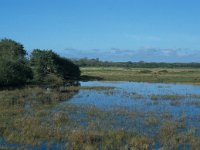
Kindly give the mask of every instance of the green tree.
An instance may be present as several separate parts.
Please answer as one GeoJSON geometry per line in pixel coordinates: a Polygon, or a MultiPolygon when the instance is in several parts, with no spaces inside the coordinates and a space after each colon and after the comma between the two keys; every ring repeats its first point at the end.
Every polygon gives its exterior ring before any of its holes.
{"type": "Polygon", "coordinates": [[[0,58],[3,59],[1,58],[5,59],[3,58],[8,59],[24,59],[25,55],[26,55],[26,51],[24,49],[23,45],[14,41],[15,40],[7,39],[2,39],[0,42],[0,58]]]}
{"type": "Polygon", "coordinates": [[[0,86],[9,86],[22,85],[26,83],[32,79],[32,71],[30,67],[29,68],[28,63],[25,57],[26,53],[22,44],[16,42],[10,39],[2,39],[0,42],[0,86]]]}
{"type": "Polygon", "coordinates": [[[27,66],[28,65],[23,62],[7,60],[3,60],[5,61],[0,61],[0,86],[16,86],[23,85],[29,81],[31,78],[32,80],[32,72],[31,68],[27,66]]]}
{"type": "Polygon", "coordinates": [[[51,50],[44,50],[34,49],[31,55],[30,63],[34,73],[34,80],[39,83],[41,83],[47,81],[52,81],[56,82],[55,79],[60,83],[60,79],[66,80],[69,79],[78,79],[80,75],[80,71],[79,67],[67,59],[65,58],[63,58],[58,55],[51,50]]]}

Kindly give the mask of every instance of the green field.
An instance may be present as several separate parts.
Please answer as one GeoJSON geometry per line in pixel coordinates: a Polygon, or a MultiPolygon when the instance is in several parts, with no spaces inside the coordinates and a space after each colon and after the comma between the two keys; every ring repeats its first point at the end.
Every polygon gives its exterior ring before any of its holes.
{"type": "Polygon", "coordinates": [[[143,82],[147,82],[166,83],[177,83],[200,84],[200,69],[164,69],[160,68],[152,69],[136,68],[132,69],[120,68],[101,68],[103,67],[96,68],[92,68],[88,67],[86,68],[81,68],[81,70],[83,78],[86,77],[89,79],[99,80],[112,81],[128,81],[143,82]]]}

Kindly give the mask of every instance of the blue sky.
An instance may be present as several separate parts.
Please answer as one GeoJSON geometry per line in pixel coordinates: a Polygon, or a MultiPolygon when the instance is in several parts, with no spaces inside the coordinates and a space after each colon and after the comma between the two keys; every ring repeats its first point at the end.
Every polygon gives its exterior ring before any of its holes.
{"type": "Polygon", "coordinates": [[[122,61],[138,61],[142,60],[147,61],[186,62],[200,61],[200,0],[0,0],[0,38],[11,38],[24,44],[25,47],[30,53],[33,48],[48,49],[52,49],[63,56],[77,58],[85,57],[94,58],[99,58],[103,60],[122,61]]]}

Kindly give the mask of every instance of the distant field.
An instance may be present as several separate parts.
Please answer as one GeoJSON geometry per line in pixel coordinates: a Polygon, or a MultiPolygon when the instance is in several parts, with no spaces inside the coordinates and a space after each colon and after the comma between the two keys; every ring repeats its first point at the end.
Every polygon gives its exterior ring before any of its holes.
{"type": "Polygon", "coordinates": [[[88,67],[86,68],[81,68],[82,74],[82,76],[87,76],[91,77],[91,79],[105,80],[110,81],[128,81],[147,82],[151,82],[170,83],[185,83],[200,84],[200,69],[167,69],[159,68],[153,69],[135,68],[131,69],[121,68],[112,68],[114,67],[106,68],[100,67],[94,68],[88,67]]]}

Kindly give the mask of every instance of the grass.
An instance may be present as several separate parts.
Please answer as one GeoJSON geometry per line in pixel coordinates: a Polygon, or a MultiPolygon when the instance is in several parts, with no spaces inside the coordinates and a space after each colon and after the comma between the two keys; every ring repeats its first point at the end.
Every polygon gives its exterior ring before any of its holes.
{"type": "Polygon", "coordinates": [[[135,92],[131,92],[123,91],[123,95],[124,97],[128,97],[135,100],[143,99],[145,98],[141,95],[135,92]]]}
{"type": "MultiPolygon", "coordinates": [[[[179,116],[175,119],[170,112],[162,112],[162,110],[154,112],[142,110],[131,110],[121,107],[105,111],[93,106],[80,106],[67,103],[61,103],[73,97],[79,90],[97,90],[102,90],[108,95],[112,95],[117,93],[113,87],[94,86],[88,87],[72,87],[47,90],[40,87],[32,87],[10,90],[4,90],[0,91],[0,137],[2,137],[10,144],[22,144],[23,148],[19,146],[15,148],[23,149],[27,149],[27,145],[34,148],[43,144],[47,147],[55,143],[61,145],[62,149],[84,149],[86,150],[101,149],[105,150],[132,149],[146,150],[151,149],[176,149],[190,149],[195,150],[200,147],[200,139],[199,134],[200,128],[195,126],[197,130],[192,126],[187,126],[186,122],[190,122],[189,118],[179,116]]],[[[190,98],[199,99],[200,95],[183,95],[172,94],[168,95],[148,95],[155,102],[162,100],[166,100],[172,103],[171,105],[177,106],[179,101],[185,98],[190,98]]],[[[139,75],[143,76],[157,73],[163,75],[172,73],[174,70],[162,70],[160,71],[156,70],[147,71],[133,70],[125,70],[124,76],[128,76],[129,72],[135,72],[139,75]]],[[[144,96],[134,92],[133,93],[124,91],[121,98],[128,97],[134,100],[142,100],[146,98],[144,96]]],[[[112,74],[117,78],[123,75],[123,71],[123,70],[119,68],[113,68],[120,75],[112,74]]],[[[190,101],[189,105],[199,105],[199,101],[190,101]]],[[[106,73],[108,74],[112,72],[105,69],[106,73]]],[[[1,148],[8,149],[4,144],[1,148]]],[[[200,116],[198,116],[197,120],[200,120],[200,116]]],[[[102,72],[98,69],[99,74],[102,72]]],[[[95,68],[93,72],[97,72],[95,68]]],[[[194,73],[193,71],[189,73],[194,73]]]]}
{"type": "MultiPolygon", "coordinates": [[[[4,137],[7,141],[13,143],[28,144],[32,145],[41,143],[45,139],[51,138],[54,134],[51,126],[43,121],[45,117],[49,115],[47,110],[51,109],[54,105],[60,102],[69,98],[74,95],[75,91],[71,92],[63,93],[59,92],[56,90],[52,90],[51,92],[47,92],[47,90],[39,87],[35,87],[31,88],[27,88],[12,90],[8,90],[0,91],[0,130],[0,137],[4,137]],[[27,108],[28,105],[28,110],[27,108]]],[[[53,118],[56,123],[62,122],[68,119],[61,113],[55,113],[53,118]]]]}
{"type": "Polygon", "coordinates": [[[86,107],[69,104],[61,105],[55,109],[55,106],[67,98],[69,98],[75,93],[71,93],[68,91],[64,92],[60,92],[56,90],[52,90],[51,93],[46,93],[46,90],[41,88],[36,87],[34,88],[23,89],[11,91],[0,91],[0,104],[0,136],[4,138],[9,143],[22,144],[26,150],[26,145],[35,147],[46,142],[49,146],[54,143],[60,143],[64,149],[83,149],[87,150],[94,149],[106,149],[104,150],[113,149],[139,149],[144,150],[153,149],[159,141],[161,149],[177,149],[187,144],[195,150],[199,145],[199,137],[195,136],[197,132],[191,128],[186,128],[185,123],[185,119],[179,120],[174,120],[167,111],[165,114],[159,112],[155,113],[154,112],[132,111],[128,110],[125,108],[117,108],[106,111],[103,111],[96,107],[92,106],[86,106],[86,107]],[[52,94],[49,98],[51,103],[44,101],[48,94],[52,94]],[[130,130],[123,129],[127,125],[131,126],[130,130]],[[26,107],[26,103],[32,106],[28,110],[26,107]],[[119,121],[118,117],[125,118],[119,121]],[[57,96],[61,94],[63,96],[57,96]]]}
{"type": "Polygon", "coordinates": [[[166,83],[177,83],[200,84],[200,69],[167,69],[163,70],[162,68],[154,69],[146,69],[136,68],[132,69],[118,68],[100,68],[102,67],[96,68],[92,68],[89,67],[85,68],[81,68],[82,74],[82,76],[88,76],[88,81],[90,76],[91,78],[92,79],[110,81],[128,81],[143,82],[147,82],[166,83]]]}
{"type": "Polygon", "coordinates": [[[180,100],[186,98],[187,98],[187,96],[175,94],[170,94],[166,95],[153,95],[149,96],[151,97],[151,100],[169,100],[173,101],[180,100]]]}
{"type": "Polygon", "coordinates": [[[115,89],[115,87],[101,86],[69,86],[71,87],[62,88],[61,92],[62,90],[62,92],[66,91],[70,91],[85,90],[90,90],[103,91],[107,91],[115,89]]]}

